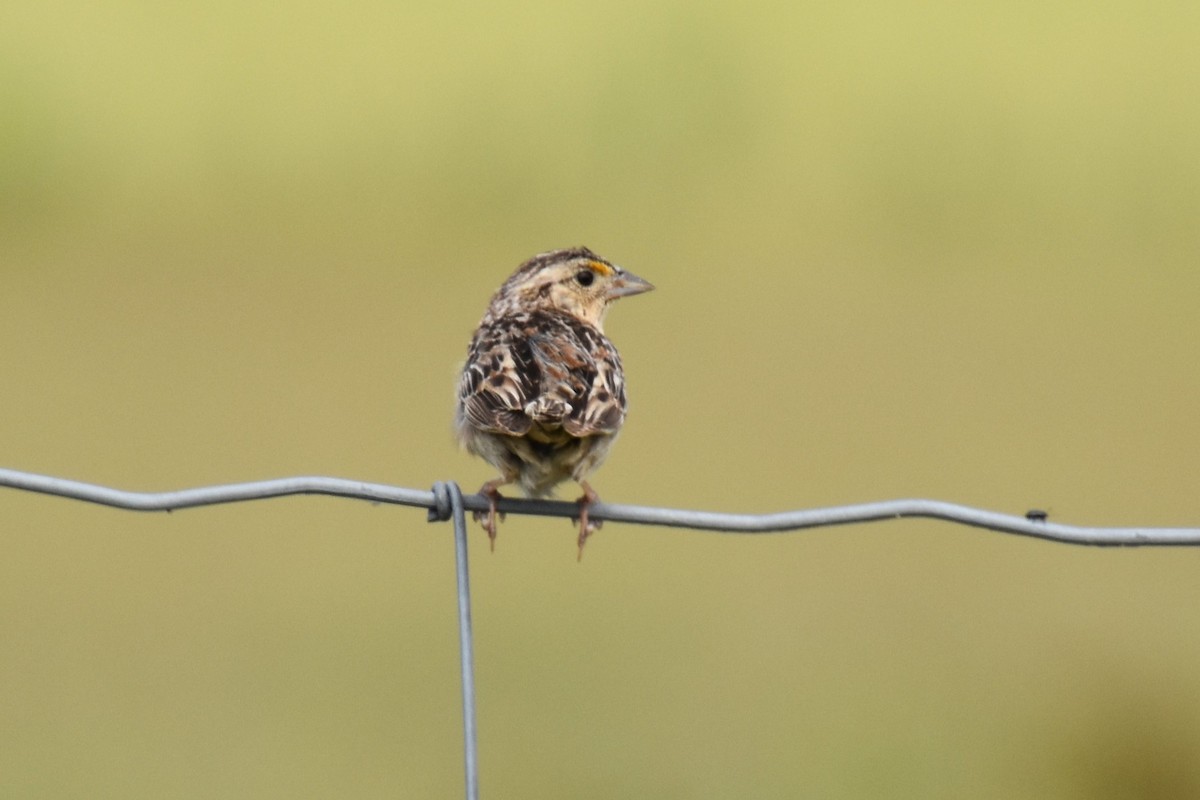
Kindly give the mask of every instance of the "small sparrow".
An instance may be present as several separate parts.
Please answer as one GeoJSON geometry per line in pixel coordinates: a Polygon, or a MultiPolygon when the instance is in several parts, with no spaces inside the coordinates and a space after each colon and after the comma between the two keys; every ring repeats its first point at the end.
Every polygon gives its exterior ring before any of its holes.
{"type": "Polygon", "coordinates": [[[603,332],[603,320],[610,304],[617,299],[649,291],[655,287],[583,247],[541,253],[522,264],[499,288],[474,333],[459,383],[455,428],[460,445],[498,469],[501,476],[484,484],[479,492],[489,498],[489,512],[475,514],[487,532],[493,550],[497,529],[497,504],[502,486],[516,482],[528,497],[547,497],[560,482],[570,479],[580,483],[578,548],[580,559],[587,537],[599,527],[599,521],[589,521],[588,508],[599,499],[586,480],[602,463],[627,417],[623,369],[617,350],[603,332]]]}

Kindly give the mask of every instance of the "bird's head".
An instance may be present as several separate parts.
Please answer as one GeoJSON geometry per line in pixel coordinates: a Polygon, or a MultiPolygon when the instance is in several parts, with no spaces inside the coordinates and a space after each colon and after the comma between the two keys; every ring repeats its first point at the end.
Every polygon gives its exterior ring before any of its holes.
{"type": "Polygon", "coordinates": [[[512,311],[551,308],[571,315],[600,328],[609,305],[616,299],[649,291],[654,288],[652,284],[600,257],[585,247],[579,247],[540,254],[523,263],[497,292],[492,304],[493,312],[508,313],[512,311]]]}

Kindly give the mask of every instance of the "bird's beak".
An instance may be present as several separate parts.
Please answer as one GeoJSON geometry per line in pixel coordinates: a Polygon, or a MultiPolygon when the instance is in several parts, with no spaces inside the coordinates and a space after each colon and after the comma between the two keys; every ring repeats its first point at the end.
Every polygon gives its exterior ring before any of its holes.
{"type": "Polygon", "coordinates": [[[608,300],[644,293],[655,288],[651,283],[627,271],[622,271],[610,285],[606,295],[608,300]]]}

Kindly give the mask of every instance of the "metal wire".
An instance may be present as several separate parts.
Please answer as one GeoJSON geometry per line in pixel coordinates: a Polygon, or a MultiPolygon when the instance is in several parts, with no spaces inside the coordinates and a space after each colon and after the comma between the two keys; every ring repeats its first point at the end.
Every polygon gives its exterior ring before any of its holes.
{"type": "MultiPolygon", "coordinates": [[[[602,503],[592,505],[588,515],[599,520],[745,534],[791,531],[827,526],[905,518],[932,518],[1000,532],[1066,543],[1106,546],[1200,545],[1200,528],[1094,527],[1067,525],[1047,520],[1041,513],[1018,516],[928,499],[901,499],[879,502],[762,514],[726,514],[691,510],[602,503]]],[[[0,486],[69,498],[130,510],[161,511],[304,494],[327,495],[429,509],[430,520],[450,520],[452,515],[448,494],[379,484],[328,477],[297,477],[152,493],[124,491],[76,481],[0,468],[0,486]]],[[[571,518],[578,515],[578,505],[568,502],[504,498],[498,502],[498,510],[506,514],[550,516],[571,518]]],[[[464,510],[487,511],[488,501],[482,495],[462,495],[464,510]]]]}
{"type": "MultiPolygon", "coordinates": [[[[479,788],[473,645],[465,510],[487,511],[489,501],[479,494],[464,496],[455,482],[439,482],[429,491],[327,477],[297,477],[152,493],[127,491],[54,477],[0,468],[0,486],[85,501],[117,508],[140,511],[161,511],[304,494],[326,495],[426,508],[430,522],[454,520],[464,738],[466,800],[478,800],[479,788]]],[[[767,533],[900,518],[932,518],[1002,532],[1073,544],[1111,546],[1200,545],[1200,528],[1124,528],[1075,526],[1049,522],[1045,512],[1032,510],[1024,516],[1014,516],[935,500],[905,499],[889,501],[767,514],[725,514],[690,510],[598,503],[588,509],[592,519],[732,533],[767,533]]],[[[503,499],[497,505],[502,513],[575,518],[579,511],[576,503],[503,499]]]]}
{"type": "Polygon", "coordinates": [[[433,492],[436,498],[445,494],[449,498],[455,536],[456,577],[460,642],[461,679],[464,735],[464,767],[467,800],[478,800],[479,793],[473,645],[468,561],[467,528],[461,491],[456,482],[436,484],[433,492]]]}

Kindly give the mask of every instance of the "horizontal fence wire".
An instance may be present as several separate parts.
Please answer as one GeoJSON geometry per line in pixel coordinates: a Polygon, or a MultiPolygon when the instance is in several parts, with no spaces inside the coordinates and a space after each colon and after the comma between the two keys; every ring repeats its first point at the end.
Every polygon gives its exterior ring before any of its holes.
{"type": "MultiPolygon", "coordinates": [[[[326,495],[427,509],[429,521],[454,521],[464,745],[465,797],[469,800],[479,799],[478,755],[466,513],[489,510],[489,500],[478,494],[464,496],[455,482],[437,482],[430,491],[328,477],[296,477],[159,492],[132,492],[66,479],[0,468],[0,486],[84,501],[126,510],[161,511],[297,495],[326,495]]],[[[764,514],[725,514],[692,510],[600,503],[588,506],[591,519],[731,533],[769,533],[904,518],[932,518],[1002,532],[1067,543],[1105,546],[1200,545],[1200,528],[1108,527],[1083,527],[1050,522],[1043,511],[1031,510],[1021,517],[933,500],[903,499],[880,502],[764,514]]],[[[501,498],[496,507],[502,513],[575,518],[580,511],[577,503],[501,498]]]]}
{"type": "MultiPolygon", "coordinates": [[[[901,499],[886,501],[762,514],[733,514],[598,502],[589,507],[589,517],[597,520],[743,534],[783,532],[830,526],[908,518],[930,518],[1000,532],[1066,543],[1101,546],[1200,545],[1200,528],[1126,527],[1088,527],[1051,522],[1044,513],[1031,511],[1026,515],[1013,515],[929,499],[901,499]]],[[[296,495],[325,495],[428,509],[430,520],[450,520],[451,510],[447,484],[438,482],[430,491],[330,477],[296,477],[159,492],[132,492],[66,479],[0,468],[0,486],[74,499],[128,510],[163,511],[296,495]]],[[[578,505],[570,502],[503,498],[496,505],[500,513],[572,518],[578,516],[578,505]]],[[[488,499],[478,493],[461,497],[465,511],[488,511],[488,499]]]]}

